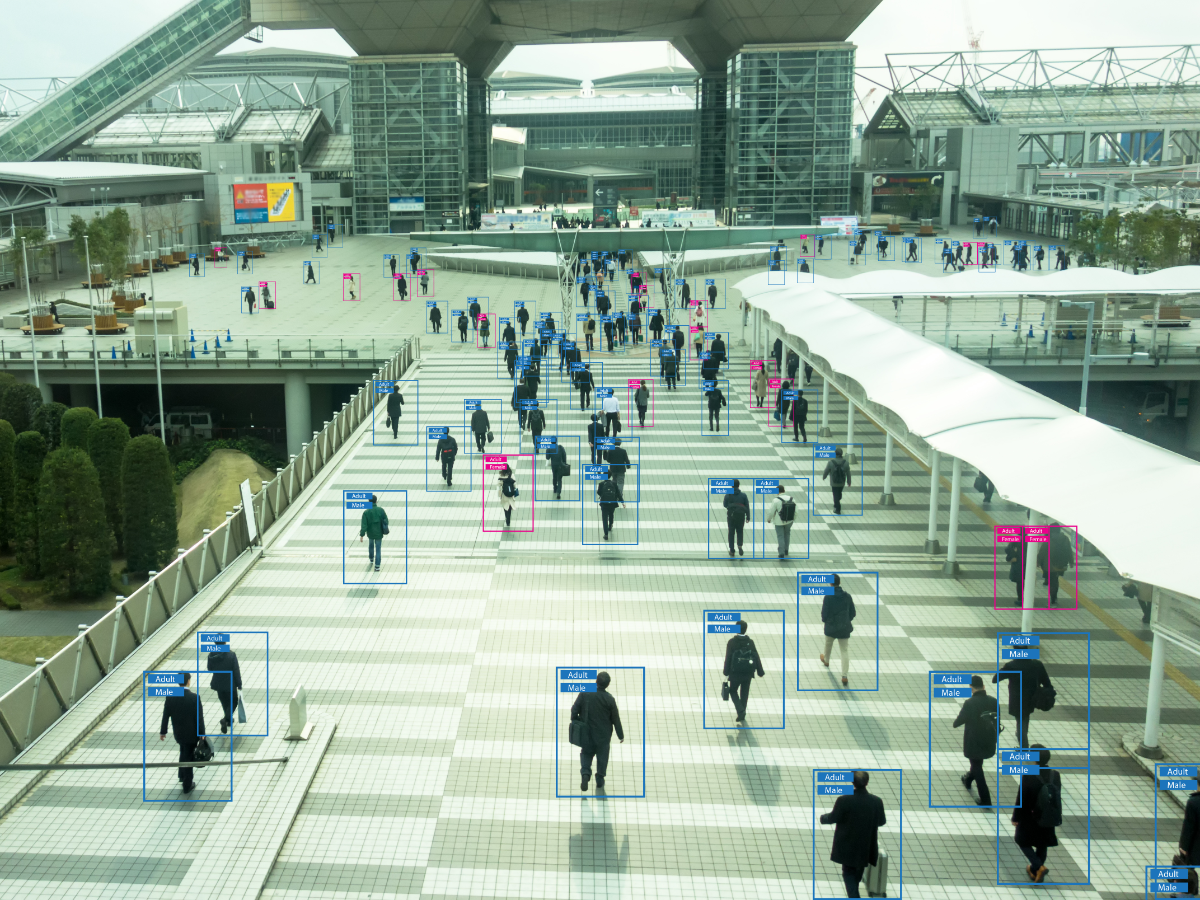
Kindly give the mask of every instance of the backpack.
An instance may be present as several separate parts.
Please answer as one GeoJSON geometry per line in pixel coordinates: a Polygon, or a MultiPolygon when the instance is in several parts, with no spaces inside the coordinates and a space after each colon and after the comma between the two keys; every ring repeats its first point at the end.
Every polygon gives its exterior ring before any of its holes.
{"type": "Polygon", "coordinates": [[[443,449],[443,456],[448,459],[452,459],[457,455],[458,448],[456,440],[451,435],[446,438],[448,446],[443,449]]]}
{"type": "Polygon", "coordinates": [[[389,528],[389,522],[386,513],[381,508],[380,511],[381,515],[380,524],[381,535],[387,535],[390,533],[389,528]]]}
{"type": "Polygon", "coordinates": [[[514,497],[518,496],[518,491],[514,482],[510,479],[505,479],[502,483],[502,492],[505,497],[514,497]]]}
{"type": "Polygon", "coordinates": [[[1035,802],[1035,808],[1038,826],[1044,828],[1054,828],[1062,825],[1061,785],[1053,776],[1057,774],[1051,770],[1041,775],[1041,783],[1035,802]]]}
{"type": "Polygon", "coordinates": [[[611,481],[603,481],[598,488],[598,492],[601,502],[617,502],[619,498],[619,491],[617,485],[611,481]]]}
{"type": "Polygon", "coordinates": [[[1034,692],[1032,698],[1033,706],[1037,709],[1043,711],[1049,711],[1054,707],[1056,699],[1056,689],[1044,685],[1037,688],[1034,692]]]}
{"type": "Polygon", "coordinates": [[[796,508],[794,500],[788,500],[782,503],[779,516],[781,522],[790,523],[794,521],[796,508]]]}
{"type": "Polygon", "coordinates": [[[753,643],[749,640],[739,642],[734,652],[731,664],[731,673],[735,675],[744,675],[754,673],[754,654],[753,643]]]}

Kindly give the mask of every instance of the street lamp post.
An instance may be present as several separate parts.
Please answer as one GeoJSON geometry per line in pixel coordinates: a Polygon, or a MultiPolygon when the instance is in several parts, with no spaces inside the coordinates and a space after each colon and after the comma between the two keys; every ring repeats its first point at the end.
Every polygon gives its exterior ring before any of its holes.
{"type": "MultiPolygon", "coordinates": [[[[153,323],[153,349],[155,361],[157,392],[160,420],[160,438],[166,445],[166,428],[161,371],[161,361],[159,351],[159,334],[158,330],[153,272],[153,257],[151,257],[150,273],[151,293],[150,297],[153,323]]],[[[150,245],[151,236],[146,234],[147,246],[150,245]]]]}
{"type": "Polygon", "coordinates": [[[91,331],[94,369],[97,394],[97,409],[99,417],[103,417],[99,366],[96,339],[96,324],[94,303],[92,293],[92,275],[90,265],[90,249],[87,235],[84,233],[85,252],[88,280],[88,296],[92,327],[91,331]]]}
{"type": "Polygon", "coordinates": [[[40,382],[36,352],[36,345],[34,321],[31,293],[31,273],[29,267],[27,252],[27,240],[22,237],[22,252],[26,279],[32,358],[35,384],[40,390],[40,382]]]}

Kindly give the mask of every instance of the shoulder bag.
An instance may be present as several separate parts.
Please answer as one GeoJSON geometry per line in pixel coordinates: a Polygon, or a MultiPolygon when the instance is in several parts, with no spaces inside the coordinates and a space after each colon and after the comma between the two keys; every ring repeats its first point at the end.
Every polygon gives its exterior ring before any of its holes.
{"type": "Polygon", "coordinates": [[[193,750],[193,761],[200,762],[207,762],[212,760],[214,755],[213,748],[206,737],[200,737],[193,750]]]}
{"type": "Polygon", "coordinates": [[[590,715],[590,702],[585,702],[584,718],[581,720],[573,720],[569,723],[568,738],[570,743],[576,746],[583,747],[583,741],[586,734],[587,723],[590,715]]]}

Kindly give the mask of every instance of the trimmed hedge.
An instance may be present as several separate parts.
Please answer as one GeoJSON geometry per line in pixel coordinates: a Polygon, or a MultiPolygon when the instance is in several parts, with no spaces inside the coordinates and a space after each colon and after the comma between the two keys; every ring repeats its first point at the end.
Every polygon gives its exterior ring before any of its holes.
{"type": "Polygon", "coordinates": [[[13,550],[23,578],[33,580],[41,575],[37,508],[42,470],[47,451],[45,438],[38,431],[25,431],[17,435],[14,445],[14,461],[15,479],[12,523],[14,527],[13,550]]]}
{"type": "Polygon", "coordinates": [[[178,543],[173,473],[167,448],[156,435],[142,435],[129,441],[125,448],[122,466],[122,501],[124,512],[124,540],[128,571],[138,573],[161,570],[176,554],[178,543]]]}
{"type": "Polygon", "coordinates": [[[40,480],[38,518],[41,569],[49,578],[53,578],[68,595],[91,598],[102,594],[110,585],[113,540],[106,521],[99,477],[87,454],[82,449],[71,447],[54,451],[45,459],[40,480]]]}
{"type": "Polygon", "coordinates": [[[124,452],[130,440],[129,428],[122,419],[105,417],[98,420],[89,426],[87,449],[92,462],[97,471],[104,500],[106,519],[116,541],[118,555],[124,552],[123,533],[124,529],[122,475],[124,452]]]}
{"type": "Polygon", "coordinates": [[[88,432],[91,425],[98,421],[97,413],[89,407],[76,407],[68,409],[63,415],[60,426],[61,432],[61,446],[66,447],[71,447],[88,452],[88,432]]]}

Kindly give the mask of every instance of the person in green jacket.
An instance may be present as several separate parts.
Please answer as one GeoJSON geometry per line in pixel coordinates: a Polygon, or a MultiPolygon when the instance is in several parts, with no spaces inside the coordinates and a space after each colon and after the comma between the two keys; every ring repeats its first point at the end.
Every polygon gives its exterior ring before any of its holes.
{"type": "Polygon", "coordinates": [[[371,506],[363,512],[360,524],[360,544],[365,536],[368,540],[368,552],[369,560],[373,563],[375,572],[380,571],[380,566],[382,554],[382,539],[387,532],[388,520],[386,513],[378,504],[378,498],[373,493],[370,499],[371,506]]]}

